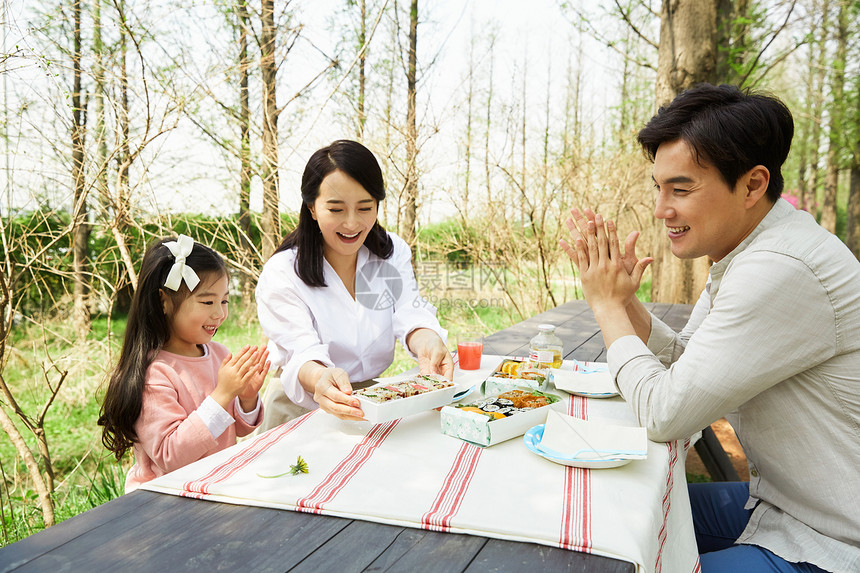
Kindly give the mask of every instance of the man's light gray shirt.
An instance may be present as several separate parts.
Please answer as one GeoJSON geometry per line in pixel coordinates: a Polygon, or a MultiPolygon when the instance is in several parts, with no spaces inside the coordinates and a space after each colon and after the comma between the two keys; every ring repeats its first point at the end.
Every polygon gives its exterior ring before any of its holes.
{"type": "Polygon", "coordinates": [[[806,561],[831,571],[860,571],[860,263],[839,239],[821,228],[808,213],[797,210],[780,199],[753,232],[731,253],[711,267],[708,287],[698,302],[685,329],[677,334],[654,316],[647,348],[635,335],[618,339],[608,350],[608,361],[619,389],[653,440],[667,441],[690,436],[725,415],[735,429],[749,463],[751,520],[738,541],[763,546],[791,562],[806,561]]]}

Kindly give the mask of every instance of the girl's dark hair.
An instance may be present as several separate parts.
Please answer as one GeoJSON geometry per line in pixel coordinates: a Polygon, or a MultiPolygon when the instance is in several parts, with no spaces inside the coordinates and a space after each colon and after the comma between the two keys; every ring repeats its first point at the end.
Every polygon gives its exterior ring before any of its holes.
{"type": "Polygon", "coordinates": [[[671,103],[660,108],[657,113],[639,133],[637,140],[652,162],[661,143],[684,140],[694,151],[698,162],[706,161],[715,167],[729,187],[734,188],[740,176],[757,165],[765,166],[771,175],[766,195],[771,202],[778,201],[785,182],[780,170],[788,154],[794,130],[793,118],[787,106],[774,96],[740,89],[732,85],[699,84],[677,96],[671,103]]]}
{"type": "MultiPolygon", "coordinates": [[[[192,293],[183,280],[177,292],[163,286],[170,270],[175,262],[174,256],[164,243],[178,240],[172,237],[155,241],[147,248],[140,269],[137,288],[134,294],[127,319],[127,325],[118,363],[110,378],[98,421],[99,426],[103,426],[102,441],[105,447],[114,454],[118,462],[137,439],[134,426],[141,413],[146,372],[155,355],[170,338],[170,323],[164,311],[160,296],[162,290],[171,300],[175,309],[192,293]]],[[[194,270],[203,285],[214,275],[219,277],[228,273],[222,257],[210,248],[195,242],[191,253],[186,258],[185,264],[194,270]]]]}
{"type": "MultiPolygon", "coordinates": [[[[349,140],[338,140],[314,153],[310,158],[303,173],[301,185],[302,203],[297,227],[286,236],[275,253],[296,247],[295,271],[305,284],[316,287],[326,287],[323,269],[324,251],[324,242],[318,223],[311,214],[310,210],[319,195],[320,186],[324,178],[336,170],[340,170],[358,182],[378,203],[385,199],[385,188],[381,169],[372,152],[360,143],[349,140]]],[[[377,220],[366,237],[364,244],[372,253],[387,260],[393,252],[393,242],[377,220]]]]}

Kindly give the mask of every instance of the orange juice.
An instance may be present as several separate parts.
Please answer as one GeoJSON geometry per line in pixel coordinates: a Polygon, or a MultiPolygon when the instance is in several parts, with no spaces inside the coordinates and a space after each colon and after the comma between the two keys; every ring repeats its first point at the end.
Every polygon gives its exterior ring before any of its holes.
{"type": "Polygon", "coordinates": [[[481,364],[481,358],[483,346],[482,342],[477,342],[467,341],[465,342],[458,342],[457,347],[458,352],[459,368],[462,370],[475,370],[480,368],[481,364]]]}

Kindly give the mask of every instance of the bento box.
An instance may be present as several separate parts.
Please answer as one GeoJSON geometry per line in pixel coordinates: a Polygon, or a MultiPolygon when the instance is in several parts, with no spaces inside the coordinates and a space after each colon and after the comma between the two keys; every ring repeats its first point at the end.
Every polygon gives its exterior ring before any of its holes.
{"type": "Polygon", "coordinates": [[[532,369],[527,359],[505,358],[489,377],[482,383],[482,390],[485,395],[497,394],[523,387],[543,392],[549,388],[546,369],[532,369]]]}
{"type": "Polygon", "coordinates": [[[484,447],[491,446],[522,435],[531,427],[545,422],[549,410],[553,409],[563,412],[565,407],[563,400],[559,396],[527,388],[520,388],[443,407],[441,411],[441,433],[484,447]]]}
{"type": "Polygon", "coordinates": [[[441,376],[433,374],[416,374],[396,382],[385,381],[363,389],[354,391],[352,395],[358,398],[366,420],[375,423],[382,423],[440,407],[450,403],[459,389],[457,385],[441,376]]]}

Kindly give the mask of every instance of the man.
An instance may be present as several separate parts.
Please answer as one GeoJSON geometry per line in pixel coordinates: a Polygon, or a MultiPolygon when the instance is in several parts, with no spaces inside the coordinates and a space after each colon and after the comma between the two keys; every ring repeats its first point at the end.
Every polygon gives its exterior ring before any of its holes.
{"type": "Polygon", "coordinates": [[[860,264],[840,240],[821,228],[811,216],[780,198],[784,181],[779,170],[789,151],[794,125],[788,108],[774,97],[743,92],[732,86],[700,85],[683,93],[656,114],[637,137],[652,162],[656,194],[655,216],[664,222],[674,255],[682,259],[707,256],[713,261],[707,286],[680,335],[649,314],[634,294],[650,258],[636,258],[637,233],[631,233],[621,251],[614,223],[591,211],[573,209],[567,222],[574,245],[561,244],[578,268],[586,298],[603,332],[611,372],[621,393],[653,440],[668,441],[686,437],[724,416],[733,424],[750,466],[750,483],[692,484],[689,489],[703,571],[860,571],[860,264]]]}

